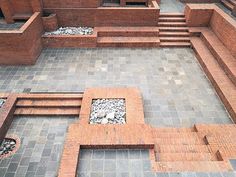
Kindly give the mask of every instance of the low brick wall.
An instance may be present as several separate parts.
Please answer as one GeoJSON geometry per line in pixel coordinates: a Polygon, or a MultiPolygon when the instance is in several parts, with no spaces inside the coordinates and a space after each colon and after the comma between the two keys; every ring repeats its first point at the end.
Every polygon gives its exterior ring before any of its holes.
{"type": "Polygon", "coordinates": [[[149,7],[110,7],[88,8],[48,8],[44,9],[46,13],[53,13],[57,14],[59,26],[89,26],[93,27],[98,26],[156,26],[158,23],[160,9],[156,1],[151,2],[153,5],[149,7]]]}
{"type": "Polygon", "coordinates": [[[41,36],[43,30],[41,16],[40,18],[40,13],[34,13],[31,17],[20,29],[21,30],[11,30],[9,31],[5,30],[1,30],[0,33],[0,64],[12,65],[27,64],[34,64],[37,58],[40,54],[42,49],[41,36]]]}
{"type": "Polygon", "coordinates": [[[228,15],[215,5],[213,4],[187,4],[186,8],[185,9],[185,13],[186,21],[189,27],[210,27],[212,30],[221,41],[224,44],[234,57],[236,57],[236,21],[235,21],[228,15]]]}
{"type": "Polygon", "coordinates": [[[51,35],[49,36],[43,35],[42,39],[43,47],[50,48],[78,48],[76,47],[85,48],[95,48],[97,44],[97,33],[95,30],[93,35],[55,35],[51,35]]]}

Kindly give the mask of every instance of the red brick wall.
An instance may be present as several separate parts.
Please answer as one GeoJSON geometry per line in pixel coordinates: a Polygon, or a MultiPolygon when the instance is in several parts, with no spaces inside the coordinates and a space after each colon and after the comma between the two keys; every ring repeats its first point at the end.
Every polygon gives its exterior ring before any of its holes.
{"type": "Polygon", "coordinates": [[[42,49],[41,38],[42,31],[43,31],[41,18],[39,13],[35,13],[26,23],[20,30],[16,31],[0,31],[0,64],[12,64],[10,65],[19,64],[34,64],[42,49]]]}
{"type": "Polygon", "coordinates": [[[56,13],[57,14],[58,22],[59,26],[93,26],[91,27],[98,26],[156,26],[158,22],[159,13],[159,9],[155,8],[78,8],[76,9],[45,9],[46,12],[56,13]]]}
{"type": "Polygon", "coordinates": [[[95,8],[100,6],[101,2],[100,0],[42,0],[43,4],[43,7],[46,8],[95,8]]]}
{"type": "Polygon", "coordinates": [[[221,41],[230,51],[235,58],[236,56],[236,21],[226,14],[220,9],[216,8],[216,9],[213,14],[211,19],[210,26],[211,27],[213,31],[221,41]]]}
{"type": "Polygon", "coordinates": [[[189,27],[201,27],[208,26],[210,22],[211,18],[212,15],[214,10],[212,5],[200,4],[188,4],[185,8],[185,13],[186,21],[189,27]]]}
{"type": "Polygon", "coordinates": [[[30,0],[9,0],[10,3],[13,10],[14,14],[17,13],[32,13],[32,9],[31,5],[30,0]]]}

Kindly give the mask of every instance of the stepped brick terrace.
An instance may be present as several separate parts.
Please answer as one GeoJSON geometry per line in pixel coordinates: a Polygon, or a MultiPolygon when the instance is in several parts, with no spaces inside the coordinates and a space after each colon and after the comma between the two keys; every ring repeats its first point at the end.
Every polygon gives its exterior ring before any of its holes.
{"type": "Polygon", "coordinates": [[[236,0],[85,0],[0,0],[0,177],[236,177],[236,7],[236,0]]]}

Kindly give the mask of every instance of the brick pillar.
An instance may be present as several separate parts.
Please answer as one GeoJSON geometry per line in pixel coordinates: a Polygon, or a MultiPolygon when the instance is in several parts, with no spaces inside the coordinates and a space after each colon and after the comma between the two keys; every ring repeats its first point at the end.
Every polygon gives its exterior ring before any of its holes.
{"type": "Polygon", "coordinates": [[[42,4],[41,0],[30,0],[30,2],[32,9],[33,12],[42,12],[42,4]]]}
{"type": "Polygon", "coordinates": [[[0,3],[1,9],[5,18],[6,22],[9,23],[14,23],[13,15],[14,13],[11,5],[9,1],[7,0],[1,0],[0,3]]]}
{"type": "Polygon", "coordinates": [[[232,15],[236,16],[236,5],[235,5],[232,11],[232,15]]]}

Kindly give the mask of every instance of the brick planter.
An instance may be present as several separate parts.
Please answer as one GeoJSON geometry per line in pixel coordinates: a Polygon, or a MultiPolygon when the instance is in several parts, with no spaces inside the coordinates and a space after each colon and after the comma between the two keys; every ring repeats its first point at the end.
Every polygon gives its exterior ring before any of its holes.
{"type": "Polygon", "coordinates": [[[83,48],[95,48],[97,44],[97,33],[94,29],[94,31],[92,35],[43,35],[42,38],[42,42],[44,47],[53,48],[74,48],[78,47],[83,48]]]}
{"type": "Polygon", "coordinates": [[[49,14],[51,15],[46,15],[42,17],[43,24],[44,28],[44,30],[48,32],[57,30],[58,29],[58,25],[57,16],[56,14],[49,14]]]}

